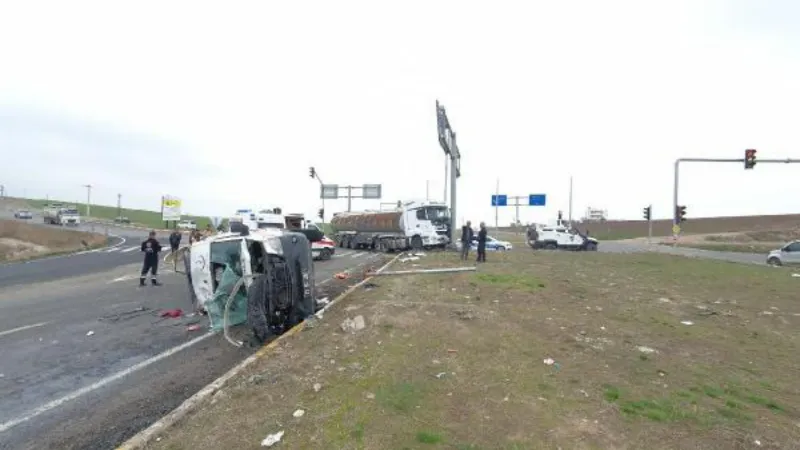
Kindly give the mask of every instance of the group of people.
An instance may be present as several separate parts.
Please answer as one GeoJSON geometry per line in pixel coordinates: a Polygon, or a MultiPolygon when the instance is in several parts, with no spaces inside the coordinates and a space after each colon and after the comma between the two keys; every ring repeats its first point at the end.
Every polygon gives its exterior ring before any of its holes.
{"type": "MultiPolygon", "coordinates": [[[[471,221],[467,221],[465,225],[462,227],[461,242],[462,246],[461,253],[461,260],[467,260],[474,236],[474,232],[471,225],[471,221]]],[[[486,251],[487,231],[485,223],[481,221],[477,237],[477,262],[486,262],[486,251]]]]}
{"type": "MultiPolygon", "coordinates": [[[[150,279],[153,286],[161,286],[157,279],[157,275],[159,259],[159,254],[162,249],[161,245],[156,238],[156,231],[150,231],[147,239],[141,245],[141,250],[144,254],[144,260],[139,281],[139,286],[145,286],[148,273],[150,273],[150,279]]],[[[205,231],[195,230],[191,231],[189,235],[189,244],[202,240],[214,234],[214,228],[209,224],[205,231]]],[[[175,227],[169,237],[169,241],[172,253],[174,254],[178,251],[182,237],[182,233],[175,227]]]]}

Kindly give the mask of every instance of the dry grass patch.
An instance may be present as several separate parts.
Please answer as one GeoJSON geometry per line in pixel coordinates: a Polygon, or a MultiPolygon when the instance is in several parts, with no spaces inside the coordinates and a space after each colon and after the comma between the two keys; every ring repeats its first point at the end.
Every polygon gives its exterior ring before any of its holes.
{"type": "Polygon", "coordinates": [[[0,261],[9,261],[24,260],[49,255],[104,246],[107,242],[107,238],[103,235],[66,229],[29,224],[17,221],[0,219],[0,261]]]}
{"type": "MultiPolygon", "coordinates": [[[[388,449],[419,448],[483,449],[592,448],[634,449],[649,448],[790,448],[800,442],[800,390],[797,386],[800,312],[796,294],[798,283],[787,271],[656,254],[621,254],[515,251],[495,255],[475,273],[378,277],[296,337],[288,340],[272,355],[257,362],[209,404],[163,436],[154,448],[184,449],[257,448],[264,436],[283,430],[286,434],[275,448],[388,449]],[[361,314],[367,326],[360,331],[342,331],[339,324],[361,314]],[[304,410],[303,417],[293,417],[295,410],[304,410]]],[[[431,252],[423,259],[398,264],[391,269],[460,266],[457,254],[431,252]]]]}

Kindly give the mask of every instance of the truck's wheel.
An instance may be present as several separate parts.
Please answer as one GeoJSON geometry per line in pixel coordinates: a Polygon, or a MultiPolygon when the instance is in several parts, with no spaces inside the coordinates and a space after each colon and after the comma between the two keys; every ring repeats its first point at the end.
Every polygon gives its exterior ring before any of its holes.
{"type": "Polygon", "coordinates": [[[323,260],[327,260],[331,259],[332,254],[330,249],[325,248],[321,250],[320,255],[320,259],[323,260]]]}
{"type": "Polygon", "coordinates": [[[558,248],[556,243],[549,242],[544,245],[544,247],[545,249],[550,250],[555,250],[558,248]]]}
{"type": "Polygon", "coordinates": [[[597,244],[593,243],[588,243],[586,249],[588,251],[597,251],[597,244]]]}
{"type": "Polygon", "coordinates": [[[768,259],[767,264],[771,266],[780,266],[782,265],[781,260],[775,257],[772,257],[768,259]]]}
{"type": "Polygon", "coordinates": [[[412,249],[416,251],[422,250],[423,245],[422,238],[418,235],[416,235],[412,237],[411,244],[412,249]]]}

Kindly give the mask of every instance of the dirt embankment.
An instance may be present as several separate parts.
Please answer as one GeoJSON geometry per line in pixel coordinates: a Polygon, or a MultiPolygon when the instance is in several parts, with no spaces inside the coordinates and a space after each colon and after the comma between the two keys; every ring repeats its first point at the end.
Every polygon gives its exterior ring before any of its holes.
{"type": "Polygon", "coordinates": [[[0,219],[0,261],[12,261],[25,260],[43,256],[99,247],[106,245],[107,239],[104,235],[73,230],[29,224],[13,220],[6,220],[0,219]]]}

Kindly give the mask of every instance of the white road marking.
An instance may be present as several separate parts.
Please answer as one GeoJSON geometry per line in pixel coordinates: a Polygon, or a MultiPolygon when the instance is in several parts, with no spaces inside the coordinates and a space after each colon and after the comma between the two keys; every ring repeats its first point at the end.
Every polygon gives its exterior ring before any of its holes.
{"type": "Polygon", "coordinates": [[[0,332],[0,336],[8,335],[16,332],[39,327],[43,326],[49,323],[50,322],[41,322],[43,323],[38,323],[30,325],[23,326],[16,328],[0,332]]]}
{"type": "Polygon", "coordinates": [[[40,415],[55,409],[66,403],[76,399],[136,372],[191,346],[204,340],[214,335],[214,332],[209,332],[205,334],[163,352],[153,357],[134,365],[115,374],[100,380],[90,385],[74,391],[62,397],[40,406],[15,419],[0,424],[0,434],[20,424],[35,418],[40,415]]]}
{"type": "Polygon", "coordinates": [[[352,255],[351,254],[351,258],[358,258],[363,256],[367,253],[365,252],[357,252],[352,255]]]}
{"type": "Polygon", "coordinates": [[[121,250],[122,253],[125,253],[134,251],[138,249],[140,249],[141,248],[137,246],[134,246],[121,250]]]}
{"type": "Polygon", "coordinates": [[[115,252],[120,249],[117,247],[112,247],[107,249],[101,250],[102,252],[107,253],[115,252]]]}

